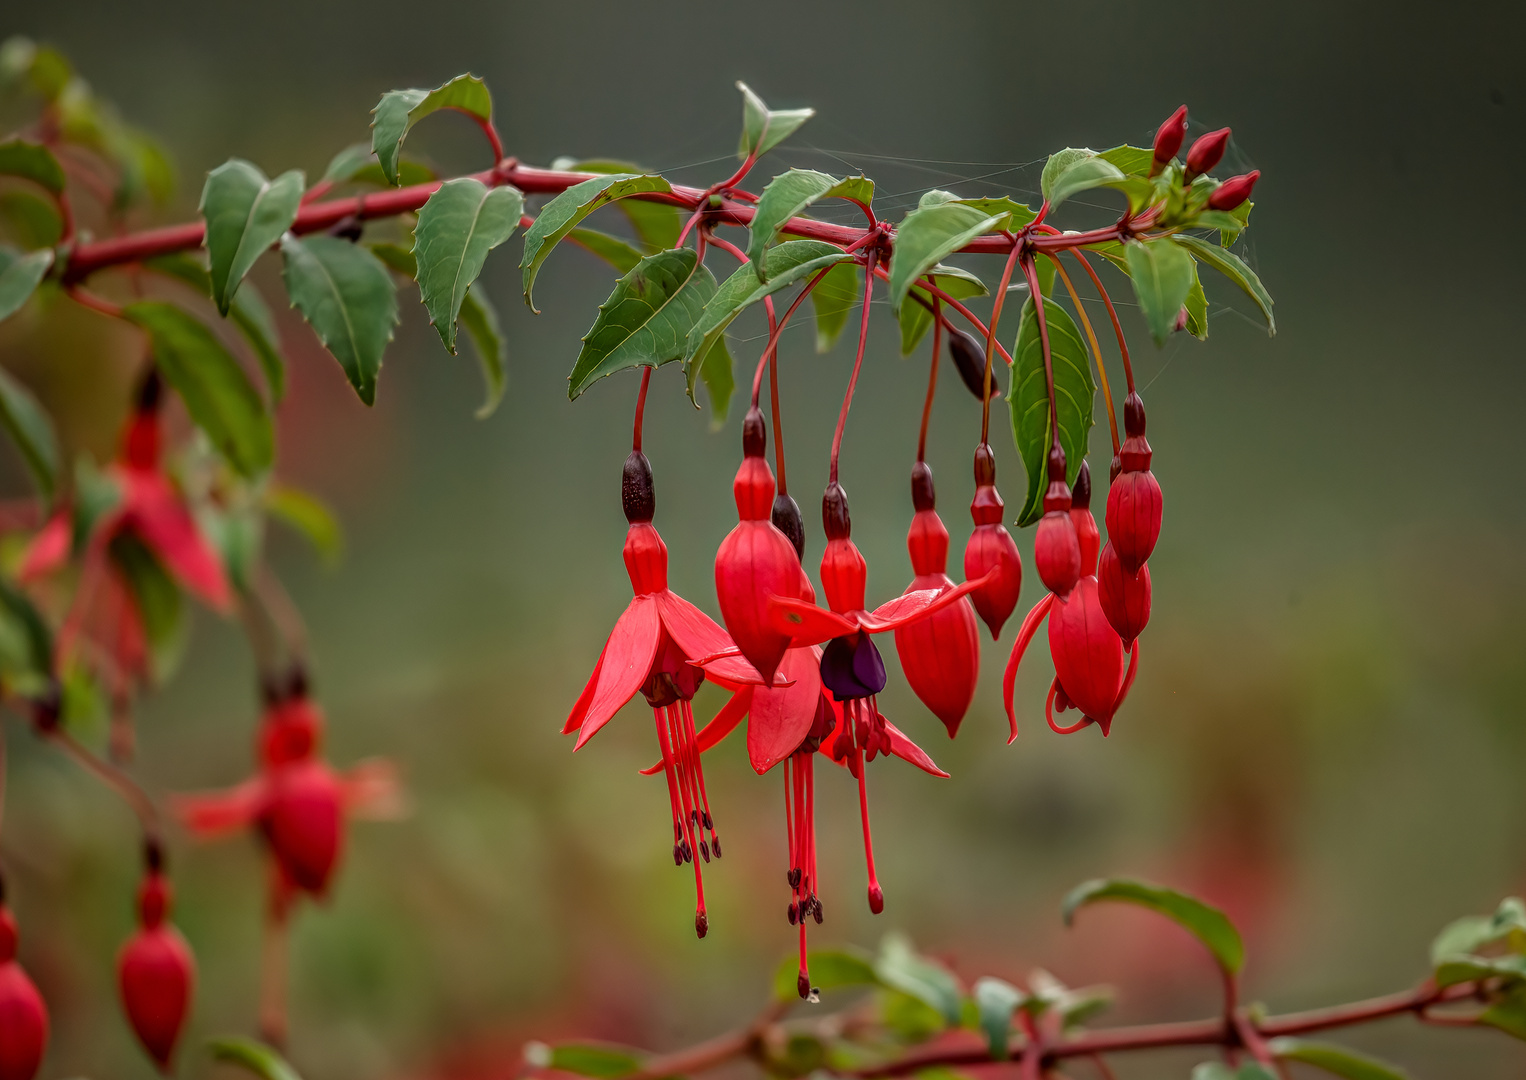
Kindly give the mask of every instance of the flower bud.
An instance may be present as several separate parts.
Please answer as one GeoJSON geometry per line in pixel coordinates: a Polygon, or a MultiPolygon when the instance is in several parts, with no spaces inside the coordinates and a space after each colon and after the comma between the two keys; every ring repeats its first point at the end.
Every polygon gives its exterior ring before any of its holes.
{"type": "Polygon", "coordinates": [[[994,455],[988,445],[983,444],[976,450],[975,465],[976,492],[971,505],[971,515],[976,527],[967,544],[964,557],[965,580],[978,580],[994,569],[998,572],[995,578],[968,594],[975,610],[990,629],[993,639],[998,638],[1002,627],[1014,610],[1020,595],[1022,572],[1021,558],[1015,543],[1002,522],[1004,502],[994,486],[995,472],[994,455]]]}
{"type": "Polygon", "coordinates": [[[1150,470],[1153,454],[1145,434],[1146,422],[1144,406],[1138,394],[1131,391],[1125,403],[1125,427],[1127,436],[1120,450],[1121,471],[1109,488],[1106,513],[1106,522],[1110,543],[1115,549],[1125,571],[1135,575],[1153,551],[1160,533],[1162,517],[1162,497],[1160,485],[1150,470]]]}
{"type": "Polygon", "coordinates": [[[268,803],[260,819],[261,831],[280,868],[292,885],[315,895],[323,896],[342,852],[344,842],[343,795],[339,779],[323,760],[313,758],[284,766],[271,772],[268,803]]]}
{"type": "Polygon", "coordinates": [[[1045,513],[1038,525],[1035,536],[1035,563],[1041,580],[1050,591],[1063,600],[1068,596],[1080,578],[1082,561],[1079,536],[1070,515],[1073,496],[1065,481],[1066,462],[1063,450],[1057,445],[1050,450],[1047,464],[1049,483],[1043,502],[1045,513]]]}
{"type": "Polygon", "coordinates": [[[178,931],[166,921],[171,893],[166,880],[156,870],[147,876],[139,892],[139,930],[124,946],[118,958],[118,975],[121,998],[130,1023],[147,1053],[166,1073],[189,1008],[195,977],[195,965],[191,951],[178,931]]]}
{"type": "Polygon", "coordinates": [[[1129,648],[1148,623],[1151,609],[1151,580],[1148,565],[1141,565],[1137,574],[1130,574],[1125,570],[1115,549],[1109,543],[1101,553],[1098,575],[1098,595],[1102,610],[1109,623],[1119,635],[1125,648],[1129,648]]]}
{"type": "Polygon", "coordinates": [[[1208,207],[1213,210],[1226,211],[1233,210],[1248,200],[1261,172],[1256,170],[1250,173],[1234,176],[1220,184],[1212,193],[1208,201],[1208,207]]]}
{"type": "Polygon", "coordinates": [[[17,936],[16,923],[8,908],[0,907],[0,1080],[32,1080],[40,1065],[49,1037],[49,1019],[46,1005],[31,979],[15,959],[17,936]]]}
{"type": "Polygon", "coordinates": [[[1187,106],[1182,104],[1159,128],[1155,136],[1151,176],[1157,174],[1179,151],[1185,136],[1187,125],[1187,106]]]}
{"type": "MultiPolygon", "coordinates": [[[[987,361],[984,347],[975,337],[957,328],[949,328],[949,353],[964,383],[978,402],[985,399],[985,377],[987,361]]],[[[995,396],[997,388],[993,371],[990,396],[995,396]]]]}
{"type": "Polygon", "coordinates": [[[1067,603],[1052,605],[1048,618],[1050,646],[1058,683],[1066,702],[1097,723],[1107,734],[1114,714],[1121,701],[1125,671],[1123,646],[1120,637],[1103,615],[1099,605],[1097,579],[1087,578],[1080,581],[1067,603]]]}
{"type": "Polygon", "coordinates": [[[1199,137],[1193,144],[1188,153],[1186,165],[1186,176],[1188,180],[1211,171],[1223,157],[1231,131],[1229,128],[1222,128],[1199,137]]]}
{"type": "Polygon", "coordinates": [[[1076,530],[1081,558],[1081,572],[1082,576],[1096,574],[1098,550],[1100,543],[1099,529],[1089,508],[1091,491],[1089,464],[1083,460],[1072,494],[1072,503],[1069,513],[1076,530]]]}

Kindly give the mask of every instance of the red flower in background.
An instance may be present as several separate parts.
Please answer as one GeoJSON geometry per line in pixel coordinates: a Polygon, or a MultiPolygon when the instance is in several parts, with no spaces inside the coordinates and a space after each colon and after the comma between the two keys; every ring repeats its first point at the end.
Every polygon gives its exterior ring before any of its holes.
{"type": "Polygon", "coordinates": [[[195,981],[195,963],[191,950],[176,928],[168,920],[172,897],[171,887],[161,871],[159,848],[151,843],[149,850],[149,870],[138,892],[139,929],[123,947],[118,959],[118,978],[122,1001],[131,1026],[148,1054],[166,1074],[188,1012],[195,981]]]}
{"type": "Polygon", "coordinates": [[[32,1080],[38,1069],[49,1038],[49,1019],[46,1005],[33,982],[15,958],[18,936],[16,921],[8,908],[0,904],[0,1080],[32,1080]]]}

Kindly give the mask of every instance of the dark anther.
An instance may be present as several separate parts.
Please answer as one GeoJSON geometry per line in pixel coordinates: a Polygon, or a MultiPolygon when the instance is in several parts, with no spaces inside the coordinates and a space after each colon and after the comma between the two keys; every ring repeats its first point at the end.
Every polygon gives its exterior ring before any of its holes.
{"type": "Polygon", "coordinates": [[[293,700],[303,699],[309,696],[310,690],[310,679],[305,665],[299,660],[293,659],[290,663],[287,680],[286,697],[293,700]]]}
{"type": "Polygon", "coordinates": [[[823,496],[822,511],[824,530],[829,540],[838,540],[850,538],[851,533],[851,523],[846,493],[839,483],[834,481],[827,486],[823,496]]]}
{"type": "Polygon", "coordinates": [[[788,905],[787,914],[788,921],[791,926],[796,925],[798,921],[798,909],[796,903],[792,902],[788,905]]]}
{"type": "Polygon", "coordinates": [[[698,938],[704,938],[708,931],[708,918],[705,912],[697,912],[695,920],[695,930],[698,938]]]}
{"type": "Polygon", "coordinates": [[[721,846],[718,836],[713,835],[711,840],[712,850],[715,858],[718,860],[722,857],[721,846]]]}
{"type": "Polygon", "coordinates": [[[974,476],[977,486],[992,485],[995,481],[996,474],[994,453],[987,443],[982,443],[976,449],[974,459],[974,476]]]}
{"type": "Polygon", "coordinates": [[[686,839],[681,846],[683,858],[684,862],[689,863],[693,862],[693,854],[691,848],[686,839]]]}
{"type": "Polygon", "coordinates": [[[766,425],[761,410],[752,407],[746,415],[743,426],[743,445],[744,455],[748,457],[762,457],[766,451],[767,439],[766,425]]]}
{"type": "Polygon", "coordinates": [[[703,827],[709,830],[713,831],[713,821],[710,812],[706,811],[703,814],[703,827]]]}
{"type": "Polygon", "coordinates": [[[1072,489],[1072,509],[1089,509],[1091,491],[1089,465],[1084,459],[1080,467],[1076,481],[1072,489]]]}
{"type": "Polygon", "coordinates": [[[622,480],[622,504],[626,518],[630,524],[652,522],[655,512],[655,499],[652,473],[649,461],[640,450],[631,451],[624,464],[622,480]]]}
{"type": "Polygon", "coordinates": [[[675,866],[682,866],[684,862],[683,850],[681,844],[675,844],[673,850],[675,866]]]}
{"type": "Polygon", "coordinates": [[[700,851],[703,858],[707,864],[710,860],[710,851],[708,843],[703,838],[699,842],[700,851]]]}
{"type": "Polygon", "coordinates": [[[771,514],[772,523],[788,538],[795,549],[798,557],[803,558],[805,551],[805,538],[801,514],[797,503],[790,495],[780,493],[775,498],[771,514]]]}
{"type": "Polygon", "coordinates": [[[787,874],[787,881],[792,890],[798,888],[802,877],[802,872],[800,868],[791,868],[787,874]]]}
{"type": "Polygon", "coordinates": [[[815,921],[819,926],[823,921],[823,916],[822,907],[818,899],[812,898],[811,902],[812,912],[815,921]]]}
{"type": "Polygon", "coordinates": [[[911,476],[911,489],[914,507],[918,511],[929,511],[935,509],[935,493],[932,470],[925,462],[919,461],[913,465],[911,476]]]}
{"type": "Polygon", "coordinates": [[[162,870],[165,862],[164,853],[161,843],[156,837],[148,836],[144,842],[144,860],[146,868],[151,872],[157,873],[162,870]]]}
{"type": "MultiPolygon", "coordinates": [[[[985,397],[985,380],[986,358],[985,350],[979,341],[971,335],[957,328],[949,328],[949,353],[963,382],[977,401],[985,397]]],[[[993,398],[998,390],[993,370],[990,390],[993,398]]]]}

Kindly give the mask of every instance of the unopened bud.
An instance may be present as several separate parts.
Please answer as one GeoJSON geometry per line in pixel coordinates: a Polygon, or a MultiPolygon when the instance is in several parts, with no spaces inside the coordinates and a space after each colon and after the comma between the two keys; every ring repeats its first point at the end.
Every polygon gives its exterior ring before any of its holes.
{"type": "Polygon", "coordinates": [[[1229,128],[1222,128],[1199,137],[1190,148],[1187,158],[1187,179],[1207,173],[1213,169],[1223,157],[1231,131],[1229,128]]]}
{"type": "Polygon", "coordinates": [[[1187,106],[1182,104],[1160,127],[1156,133],[1153,152],[1152,175],[1158,173],[1179,151],[1185,136],[1187,124],[1186,120],[1187,106]]]}
{"type": "MultiPolygon", "coordinates": [[[[976,400],[985,400],[985,382],[987,359],[985,349],[977,339],[968,333],[958,329],[949,329],[949,353],[964,383],[976,400]]],[[[996,382],[993,374],[991,381],[991,397],[996,393],[996,382]]]]}
{"type": "Polygon", "coordinates": [[[1235,209],[1249,199],[1253,188],[1260,175],[1260,171],[1256,170],[1248,174],[1244,174],[1233,177],[1220,184],[1210,196],[1208,203],[1210,209],[1224,211],[1235,209]]]}

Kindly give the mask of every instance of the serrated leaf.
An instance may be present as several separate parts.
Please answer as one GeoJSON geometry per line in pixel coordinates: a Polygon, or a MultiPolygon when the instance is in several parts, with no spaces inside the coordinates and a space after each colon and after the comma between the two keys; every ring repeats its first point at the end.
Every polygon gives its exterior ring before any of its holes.
{"type": "Polygon", "coordinates": [[[881,983],[919,1000],[934,1010],[950,1025],[957,1025],[961,1019],[963,996],[957,979],[941,964],[916,952],[907,939],[898,934],[890,934],[885,938],[875,965],[875,972],[881,983]]]}
{"type": "Polygon", "coordinates": [[[1103,157],[1094,155],[1076,160],[1052,179],[1047,195],[1051,210],[1068,199],[1084,191],[1124,181],[1126,177],[1119,168],[1103,157]]]}
{"type": "Polygon", "coordinates": [[[460,320],[477,353],[485,384],[485,400],[475,414],[478,419],[485,419],[493,414],[500,404],[506,388],[506,368],[507,346],[496,311],[486,297],[474,288],[466,293],[460,313],[460,320]]]}
{"type": "MultiPolygon", "coordinates": [[[[807,957],[807,965],[813,987],[823,991],[852,986],[877,985],[879,980],[871,957],[857,950],[811,950],[807,957]]],[[[773,982],[774,999],[783,1002],[799,1001],[797,984],[800,961],[794,957],[787,957],[776,970],[773,982]]]]}
{"type": "MultiPolygon", "coordinates": [[[[592,229],[576,228],[566,235],[567,240],[598,256],[622,274],[633,268],[643,257],[642,253],[621,239],[592,229]]],[[[634,205],[634,200],[629,202],[634,205]]]]}
{"type": "Polygon", "coordinates": [[[776,241],[781,227],[820,199],[837,197],[854,199],[865,204],[872,202],[874,183],[861,175],[842,180],[815,170],[792,169],[773,178],[765,188],[760,196],[751,225],[747,254],[762,281],[766,272],[764,253],[776,241]]]}
{"type": "MultiPolygon", "coordinates": [[[[986,295],[989,290],[980,278],[961,268],[940,263],[929,271],[936,287],[954,299],[962,299],[986,295]]],[[[903,304],[898,315],[901,339],[901,352],[903,356],[910,355],[933,325],[933,313],[922,303],[912,300],[903,304]]],[[[934,298],[922,285],[913,285],[911,292],[930,304],[934,298]]]]}
{"type": "Polygon", "coordinates": [[[109,544],[110,557],[131,595],[149,648],[154,683],[161,683],[171,675],[182,654],[186,639],[183,599],[179,587],[155,554],[133,532],[125,531],[114,535],[109,544]]]}
{"type": "Polygon", "coordinates": [[[1338,1045],[1289,1037],[1271,1039],[1267,1045],[1273,1055],[1281,1060],[1291,1060],[1314,1066],[1346,1080],[1408,1080],[1408,1073],[1379,1060],[1338,1045]]]}
{"type": "Polygon", "coordinates": [[[398,318],[396,288],[384,265],[367,249],[335,237],[318,236],[300,240],[288,233],[280,242],[285,263],[283,275],[291,302],[298,308],[329,351],[338,360],[363,403],[374,404],[377,379],[386,345],[391,341],[398,318]]]}
{"type": "Polygon", "coordinates": [[[1152,335],[1158,347],[1163,346],[1175,327],[1179,313],[1189,294],[1196,276],[1192,257],[1181,247],[1170,242],[1167,237],[1124,244],[1136,298],[1152,335]]]}
{"type": "Polygon", "coordinates": [[[398,160],[402,143],[412,126],[425,117],[441,109],[450,109],[466,113],[484,122],[491,122],[492,110],[491,97],[482,79],[467,74],[459,76],[432,90],[416,89],[392,91],[385,93],[373,111],[372,148],[387,180],[395,186],[399,185],[398,160]]]}
{"type": "Polygon", "coordinates": [[[0,367],[0,422],[19,451],[46,504],[51,502],[56,491],[59,455],[56,437],[50,418],[32,393],[8,372],[0,367]]]}
{"type": "Polygon", "coordinates": [[[983,977],[974,983],[972,995],[978,1009],[980,1027],[986,1036],[992,1060],[1006,1060],[1010,1055],[1009,1041],[1013,1014],[1026,998],[1024,993],[1005,981],[989,977],[983,977]]]}
{"type": "Polygon", "coordinates": [[[611,202],[637,194],[672,192],[668,180],[656,175],[608,174],[584,181],[567,189],[546,204],[526,233],[521,268],[523,272],[523,287],[526,303],[534,310],[532,295],[533,284],[540,268],[554,246],[594,211],[611,202]]]}
{"type": "Polygon", "coordinates": [[[1051,196],[1054,184],[1060,175],[1071,166],[1079,162],[1095,156],[1094,152],[1086,148],[1067,148],[1051,155],[1047,160],[1041,175],[1041,192],[1045,201],[1052,201],[1051,196]]]}
{"type": "Polygon", "coordinates": [[[833,266],[817,285],[810,297],[816,322],[816,351],[821,354],[830,351],[846,326],[849,312],[862,295],[861,275],[858,266],[851,262],[843,262],[833,266]]]}
{"type": "Polygon", "coordinates": [[[743,82],[739,81],[735,84],[743,97],[743,125],[737,156],[745,160],[749,155],[760,157],[785,139],[816,113],[812,108],[789,110],[772,110],[743,82]]]}
{"type": "Polygon", "coordinates": [[[506,241],[518,226],[523,208],[523,194],[511,186],[488,187],[474,178],[464,177],[445,182],[431,196],[419,212],[413,249],[421,298],[448,352],[455,353],[456,323],[468,290],[480,273],[489,251],[506,241]]]}
{"type": "Polygon", "coordinates": [[[24,250],[32,250],[55,246],[62,238],[62,219],[53,200],[30,191],[20,190],[8,190],[0,193],[0,225],[11,239],[24,250]]]}
{"type": "Polygon", "coordinates": [[[1206,340],[1208,333],[1208,306],[1206,296],[1200,281],[1195,260],[1192,265],[1192,280],[1184,305],[1187,311],[1187,331],[1199,340],[1206,340]]]}
{"type": "Polygon", "coordinates": [[[274,455],[274,437],[270,418],[261,399],[241,367],[208,326],[176,306],[155,300],[128,305],[123,315],[149,333],[156,367],[167,384],[179,394],[193,422],[206,433],[214,446],[240,474],[253,478],[269,469],[274,455]]]}
{"type": "MultiPolygon", "coordinates": [[[[279,350],[279,334],[272,315],[262,296],[252,284],[245,284],[234,297],[230,306],[229,317],[248,342],[265,377],[273,403],[278,403],[284,398],[285,386],[284,362],[279,350]]],[[[188,254],[176,253],[147,260],[143,265],[155,271],[180,280],[207,298],[211,299],[211,279],[207,268],[188,254]]]]}
{"type": "Polygon", "coordinates": [[[823,241],[800,240],[786,242],[769,249],[764,258],[766,280],[761,280],[750,264],[741,266],[723,282],[706,304],[703,314],[689,332],[683,359],[689,376],[689,389],[691,400],[698,368],[704,363],[710,350],[733,320],[747,307],[769,295],[853,257],[841,249],[823,241]]]}
{"type": "Polygon", "coordinates": [[[244,1067],[264,1080],[302,1080],[296,1072],[277,1051],[262,1043],[239,1037],[229,1037],[210,1041],[209,1049],[216,1060],[244,1067]]]}
{"type": "Polygon", "coordinates": [[[973,207],[956,202],[938,202],[924,205],[908,214],[897,229],[889,271],[888,291],[892,309],[898,313],[907,292],[916,279],[975,238],[997,227],[1001,217],[986,214],[973,207]]]}
{"type": "Polygon", "coordinates": [[[653,367],[684,358],[686,338],[717,288],[708,269],[698,264],[695,250],[682,247],[648,256],[618,281],[589,331],[569,379],[569,399],[576,399],[590,384],[618,370],[643,365],[653,367]]]}
{"type": "Polygon", "coordinates": [[[1153,149],[1124,144],[1097,153],[1098,157],[1112,164],[1127,176],[1148,176],[1153,164],[1153,149]]]}
{"type": "Polygon", "coordinates": [[[1221,247],[1188,234],[1175,234],[1170,239],[1175,243],[1187,248],[1191,253],[1223,274],[1236,284],[1257,303],[1267,321],[1269,335],[1275,335],[1275,321],[1272,310],[1273,301],[1257,275],[1237,256],[1221,247]]]}
{"type": "Polygon", "coordinates": [[[1116,878],[1087,881],[1066,896],[1062,906],[1064,921],[1069,926],[1079,908],[1098,902],[1115,901],[1129,903],[1146,908],[1172,919],[1200,940],[1226,972],[1232,975],[1240,972],[1244,961],[1244,946],[1238,931],[1223,912],[1183,893],[1136,880],[1116,878]]]}
{"type": "Polygon", "coordinates": [[[64,171],[52,152],[45,146],[15,138],[0,142],[0,175],[19,177],[38,184],[55,195],[62,194],[66,184],[64,171]]]}
{"type": "Polygon", "coordinates": [[[265,488],[262,502],[268,514],[302,534],[310,543],[325,563],[332,565],[338,562],[343,552],[343,534],[339,522],[327,505],[309,493],[285,484],[271,483],[265,488]]]}
{"type": "Polygon", "coordinates": [[[212,295],[220,313],[227,316],[231,299],[257,258],[278,241],[295,220],[305,186],[304,173],[293,169],[270,181],[256,166],[240,159],[232,159],[209,173],[198,209],[206,222],[205,243],[209,258],[212,295]]]}
{"type": "Polygon", "coordinates": [[[34,292],[53,264],[55,254],[50,248],[19,255],[9,249],[0,248],[0,320],[7,318],[21,308],[34,292]]]}
{"type": "Polygon", "coordinates": [[[995,228],[1014,231],[1021,229],[1037,218],[1036,211],[1024,204],[1018,203],[1006,196],[995,198],[961,199],[957,202],[999,219],[995,228]]]}
{"type": "MultiPolygon", "coordinates": [[[[654,201],[630,199],[617,202],[617,206],[627,218],[644,250],[637,256],[675,247],[682,228],[682,217],[678,207],[654,201]]],[[[648,174],[649,171],[633,163],[606,159],[577,160],[564,158],[553,162],[552,168],[567,171],[604,173],[648,174]]]]}
{"type": "MultiPolygon", "coordinates": [[[[1053,437],[1041,340],[1033,298],[1025,300],[1013,353],[1014,365],[1008,395],[1015,442],[1028,474],[1028,491],[1017,520],[1021,527],[1037,521],[1043,512],[1043,498],[1047,485],[1047,459],[1053,437]]],[[[1049,338],[1061,443],[1066,455],[1067,481],[1074,484],[1087,450],[1096,389],[1091,373],[1089,354],[1069,313],[1057,302],[1045,301],[1044,310],[1049,338]]]]}

